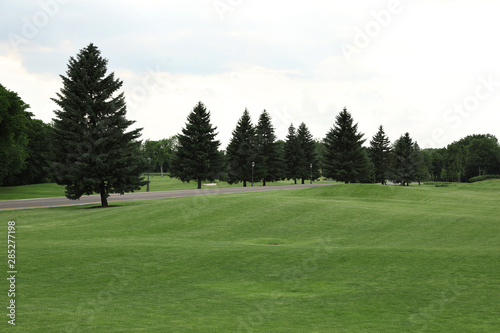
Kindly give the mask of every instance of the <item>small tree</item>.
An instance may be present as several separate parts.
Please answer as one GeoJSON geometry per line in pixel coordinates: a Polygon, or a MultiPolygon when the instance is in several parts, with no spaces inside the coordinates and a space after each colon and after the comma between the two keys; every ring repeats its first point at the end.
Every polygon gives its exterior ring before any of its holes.
{"type": "Polygon", "coordinates": [[[211,125],[210,118],[210,112],[208,112],[202,102],[199,102],[188,116],[187,120],[186,127],[182,129],[182,134],[177,134],[177,147],[172,159],[170,173],[170,177],[179,179],[184,182],[188,182],[192,180],[197,180],[197,189],[201,189],[202,181],[206,180],[213,181],[221,170],[222,166],[221,156],[218,150],[220,142],[215,139],[217,133],[215,132],[216,128],[211,125]]]}
{"type": "Polygon", "coordinates": [[[257,141],[255,129],[251,122],[251,118],[247,109],[245,109],[242,116],[239,120],[235,129],[232,134],[232,137],[226,151],[228,166],[228,181],[230,184],[234,183],[243,182],[243,187],[247,187],[247,181],[251,181],[252,177],[252,172],[256,172],[255,171],[251,164],[255,162],[255,166],[261,168],[259,161],[256,161],[257,155],[257,141]]]}
{"type": "Polygon", "coordinates": [[[66,76],[61,75],[63,87],[53,100],[62,110],[55,111],[54,132],[52,143],[53,149],[50,165],[57,183],[66,186],[66,197],[75,200],[84,195],[90,195],[96,192],[100,194],[102,207],[108,206],[107,199],[110,193],[125,193],[140,189],[146,183],[141,175],[145,167],[145,162],[140,153],[140,133],[142,129],[126,130],[135,122],[126,119],[126,106],[123,93],[115,95],[124,83],[114,77],[114,73],[106,74],[108,60],[101,57],[100,51],[92,43],[80,51],[76,58],[70,57],[66,76]]]}

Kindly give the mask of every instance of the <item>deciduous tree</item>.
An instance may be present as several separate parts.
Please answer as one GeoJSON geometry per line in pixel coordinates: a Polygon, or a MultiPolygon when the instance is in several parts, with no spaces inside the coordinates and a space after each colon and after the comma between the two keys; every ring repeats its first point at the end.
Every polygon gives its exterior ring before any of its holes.
{"type": "Polygon", "coordinates": [[[20,172],[25,166],[25,161],[28,156],[28,125],[30,114],[26,110],[30,107],[22,101],[18,94],[5,88],[0,83],[0,185],[2,185],[5,177],[20,172]]]}

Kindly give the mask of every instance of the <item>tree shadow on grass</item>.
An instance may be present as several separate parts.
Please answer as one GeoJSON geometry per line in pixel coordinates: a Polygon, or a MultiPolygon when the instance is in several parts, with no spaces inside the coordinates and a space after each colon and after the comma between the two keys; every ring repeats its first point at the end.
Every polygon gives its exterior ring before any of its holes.
{"type": "Polygon", "coordinates": [[[121,207],[125,207],[122,205],[108,205],[107,207],[99,206],[84,207],[83,209],[101,209],[110,208],[121,207]]]}

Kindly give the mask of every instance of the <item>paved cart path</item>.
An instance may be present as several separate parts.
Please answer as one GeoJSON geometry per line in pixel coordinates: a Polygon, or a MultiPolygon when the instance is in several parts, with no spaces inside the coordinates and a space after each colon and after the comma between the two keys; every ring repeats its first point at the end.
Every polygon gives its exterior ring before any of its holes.
{"type": "MultiPolygon", "coordinates": [[[[185,190],[167,191],[145,192],[127,193],[123,195],[117,194],[111,194],[108,200],[108,204],[112,205],[113,203],[122,201],[143,200],[183,197],[207,195],[243,193],[279,190],[300,189],[331,185],[334,184],[302,184],[292,185],[270,186],[241,187],[223,188],[210,188],[185,190]]],[[[79,200],[70,200],[65,197],[14,200],[0,201],[0,211],[9,210],[40,208],[69,206],[95,204],[100,205],[100,195],[82,196],[79,200]]]]}

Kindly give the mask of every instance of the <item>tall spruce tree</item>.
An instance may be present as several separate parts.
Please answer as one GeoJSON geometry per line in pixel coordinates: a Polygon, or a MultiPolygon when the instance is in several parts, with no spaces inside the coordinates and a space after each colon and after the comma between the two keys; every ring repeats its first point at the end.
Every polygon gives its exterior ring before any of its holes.
{"type": "Polygon", "coordinates": [[[308,180],[311,179],[311,172],[312,174],[312,179],[319,178],[319,169],[318,160],[316,152],[316,144],[311,133],[310,132],[305,123],[301,123],[298,128],[297,133],[297,139],[302,153],[301,155],[302,159],[299,166],[300,177],[302,180],[302,184],[304,184],[306,179],[308,180]]]}
{"type": "Polygon", "coordinates": [[[370,146],[368,149],[370,158],[374,166],[375,170],[375,182],[383,184],[386,184],[386,178],[387,180],[390,164],[390,156],[391,152],[390,141],[385,133],[382,125],[380,125],[377,133],[375,134],[370,142],[370,146]]]}
{"type": "Polygon", "coordinates": [[[226,151],[228,166],[228,181],[230,184],[242,181],[245,188],[247,185],[247,181],[251,181],[252,177],[252,173],[255,173],[255,168],[251,166],[253,162],[260,169],[259,161],[256,161],[257,155],[257,141],[255,129],[251,122],[251,118],[247,109],[245,109],[242,116],[239,120],[235,129],[232,133],[232,137],[226,151]]]}
{"type": "Polygon", "coordinates": [[[199,102],[188,116],[187,120],[186,127],[182,129],[182,133],[177,136],[178,142],[177,149],[171,161],[170,177],[174,177],[184,181],[197,180],[197,189],[201,189],[202,181],[206,180],[211,181],[216,178],[222,167],[222,160],[218,150],[220,142],[214,138],[218,134],[214,131],[217,129],[210,124],[210,112],[207,111],[203,103],[199,102]]]}
{"type": "Polygon", "coordinates": [[[53,142],[53,148],[50,165],[57,183],[66,186],[66,197],[75,200],[84,195],[90,195],[96,192],[100,194],[102,207],[108,206],[107,199],[110,193],[125,193],[140,189],[146,183],[141,175],[145,168],[145,162],[139,151],[141,144],[139,140],[141,129],[126,131],[135,122],[126,119],[126,106],[123,93],[116,94],[124,82],[115,78],[113,73],[107,74],[107,59],[103,58],[96,46],[90,44],[79,52],[76,58],[70,57],[66,76],[61,75],[63,87],[53,100],[62,110],[55,111],[53,142]]]}
{"type": "Polygon", "coordinates": [[[357,125],[353,123],[353,118],[345,107],[336,117],[336,122],[333,128],[328,132],[324,141],[326,148],[326,154],[324,164],[324,176],[347,183],[362,182],[370,182],[372,178],[373,168],[362,145],[364,143],[363,134],[358,132],[357,125]]]}
{"type": "Polygon", "coordinates": [[[267,182],[272,182],[280,180],[282,164],[281,155],[278,149],[279,149],[276,139],[274,128],[272,124],[270,115],[265,109],[260,115],[256,129],[257,139],[257,149],[259,157],[258,162],[258,169],[259,179],[262,179],[263,185],[265,186],[267,182]]]}
{"type": "Polygon", "coordinates": [[[304,155],[300,145],[295,127],[291,124],[288,129],[288,133],[286,139],[284,147],[285,170],[284,174],[287,179],[293,179],[295,184],[297,184],[297,179],[301,177],[301,167],[304,163],[304,155]]]}

